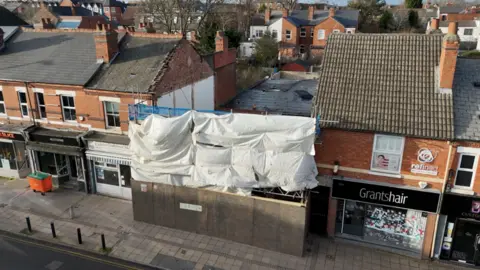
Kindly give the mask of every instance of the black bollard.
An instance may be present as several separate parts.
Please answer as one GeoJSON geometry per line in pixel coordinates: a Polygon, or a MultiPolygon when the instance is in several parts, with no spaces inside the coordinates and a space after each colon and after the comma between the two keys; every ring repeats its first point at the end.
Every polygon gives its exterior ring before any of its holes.
{"type": "Polygon", "coordinates": [[[78,243],[81,244],[82,244],[82,239],[81,232],[80,228],[77,228],[78,243]]]}
{"type": "Polygon", "coordinates": [[[101,234],[102,248],[103,250],[107,250],[106,249],[105,237],[104,234],[101,234]]]}
{"type": "Polygon", "coordinates": [[[51,229],[53,238],[56,238],[56,234],[55,227],[53,222],[51,222],[50,226],[51,224],[51,229]]]}
{"type": "Polygon", "coordinates": [[[29,232],[32,232],[31,223],[30,222],[30,218],[28,217],[26,217],[27,227],[29,232]]]}

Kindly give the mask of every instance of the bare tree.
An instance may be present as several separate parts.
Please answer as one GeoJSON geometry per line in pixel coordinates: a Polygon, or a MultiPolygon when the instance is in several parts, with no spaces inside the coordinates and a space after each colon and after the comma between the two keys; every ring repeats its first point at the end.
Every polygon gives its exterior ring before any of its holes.
{"type": "Polygon", "coordinates": [[[141,5],[140,10],[146,20],[153,22],[155,24],[159,24],[163,26],[168,33],[172,32],[175,25],[176,15],[177,11],[176,6],[176,0],[144,0],[141,5]]]}
{"type": "Polygon", "coordinates": [[[289,10],[290,10],[290,11],[295,9],[297,5],[297,0],[281,0],[281,3],[283,7],[289,10]]]}
{"type": "Polygon", "coordinates": [[[252,20],[252,18],[254,15],[256,11],[256,1],[254,0],[239,0],[238,3],[239,3],[239,7],[237,10],[237,19],[239,23],[239,30],[244,34],[244,38],[248,38],[250,35],[249,31],[252,20]]]}

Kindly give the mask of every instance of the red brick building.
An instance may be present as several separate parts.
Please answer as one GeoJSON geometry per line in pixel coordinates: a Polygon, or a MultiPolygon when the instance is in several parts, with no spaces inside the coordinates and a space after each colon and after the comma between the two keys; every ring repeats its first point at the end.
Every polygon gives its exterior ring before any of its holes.
{"type": "Polygon", "coordinates": [[[439,35],[334,35],[329,38],[318,90],[314,103],[313,115],[320,117],[322,130],[316,145],[316,160],[319,171],[320,187],[311,192],[310,208],[311,212],[310,228],[311,232],[324,233],[333,237],[364,242],[386,250],[410,254],[416,257],[429,258],[433,253],[437,225],[440,218],[438,214],[442,193],[451,176],[449,163],[454,161],[453,147],[454,133],[453,97],[452,92],[456,59],[459,44],[454,25],[449,39],[439,35]],[[324,201],[326,196],[330,197],[329,202],[324,201]],[[352,73],[344,71],[354,69],[352,73]]]}

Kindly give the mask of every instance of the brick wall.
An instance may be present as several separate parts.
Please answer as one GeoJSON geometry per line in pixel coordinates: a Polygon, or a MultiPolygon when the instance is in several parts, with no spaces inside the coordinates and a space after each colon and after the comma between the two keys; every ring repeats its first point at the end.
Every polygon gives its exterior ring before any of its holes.
{"type": "Polygon", "coordinates": [[[340,23],[336,20],[330,17],[325,20],[319,24],[314,27],[314,34],[313,45],[320,46],[325,46],[329,35],[336,29],[343,33],[345,32],[345,27],[340,23]],[[321,40],[318,40],[318,30],[319,30],[321,29],[325,30],[325,39],[321,40]]]}
{"type": "Polygon", "coordinates": [[[325,168],[325,165],[333,165],[335,161],[339,162],[340,167],[344,167],[349,168],[344,170],[340,169],[338,174],[347,177],[404,185],[418,186],[419,181],[427,181],[431,187],[441,190],[447,164],[449,146],[446,141],[439,141],[428,139],[423,139],[406,137],[405,140],[401,171],[402,178],[388,177],[369,174],[373,147],[374,137],[374,133],[357,132],[329,129],[323,129],[320,139],[320,142],[315,145],[316,149],[316,161],[319,166],[319,174],[332,175],[333,173],[331,168],[325,168]],[[434,176],[423,174],[417,174],[410,172],[411,164],[419,164],[417,157],[417,153],[422,148],[429,148],[436,156],[434,161],[427,165],[438,166],[438,175],[434,176]]]}
{"type": "Polygon", "coordinates": [[[236,88],[236,63],[234,62],[226,66],[216,69],[215,74],[215,104],[214,102],[216,108],[225,104],[235,97],[237,93],[236,88]]]}
{"type": "Polygon", "coordinates": [[[299,31],[299,42],[297,42],[301,45],[305,45],[306,48],[313,44],[313,39],[311,36],[311,29],[315,29],[314,28],[313,26],[304,26],[300,27],[298,31],[299,31]],[[301,37],[300,34],[301,28],[305,28],[306,32],[306,36],[305,37],[301,37]]]}
{"type": "Polygon", "coordinates": [[[185,40],[181,40],[175,50],[170,56],[171,58],[161,80],[155,83],[154,90],[157,96],[161,96],[162,94],[167,93],[212,76],[213,72],[209,65],[197,52],[189,42],[185,40]]]}
{"type": "Polygon", "coordinates": [[[81,17],[81,21],[78,27],[78,28],[85,29],[92,29],[92,30],[96,29],[98,23],[99,24],[106,24],[108,23],[104,16],[90,16],[88,17],[81,17]]]}
{"type": "Polygon", "coordinates": [[[287,19],[283,18],[282,21],[282,29],[283,33],[281,33],[282,35],[282,42],[287,44],[296,45],[298,44],[299,36],[299,32],[298,34],[299,29],[297,29],[297,27],[289,21],[287,19]],[[289,39],[286,38],[286,31],[289,30],[291,31],[291,38],[289,39]]]}
{"type": "Polygon", "coordinates": [[[480,17],[479,14],[475,13],[468,13],[466,14],[447,14],[447,21],[464,21],[473,20],[478,17],[480,17]]]}

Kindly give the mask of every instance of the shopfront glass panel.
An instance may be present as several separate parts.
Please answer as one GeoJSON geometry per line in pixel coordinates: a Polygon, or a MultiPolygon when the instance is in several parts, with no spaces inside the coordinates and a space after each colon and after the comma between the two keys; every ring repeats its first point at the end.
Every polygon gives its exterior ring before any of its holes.
{"type": "Polygon", "coordinates": [[[119,186],[118,168],[109,168],[105,166],[99,166],[97,162],[95,168],[97,183],[102,184],[106,184],[115,186],[119,186]]]}
{"type": "Polygon", "coordinates": [[[346,201],[345,206],[344,218],[343,233],[351,235],[359,236],[363,236],[364,231],[365,203],[350,201],[346,201]]]}
{"type": "Polygon", "coordinates": [[[12,143],[0,142],[0,168],[16,170],[17,168],[16,161],[16,157],[13,144],[12,143]]]}
{"type": "Polygon", "coordinates": [[[464,261],[468,263],[474,263],[475,257],[475,246],[476,240],[480,235],[480,223],[475,221],[459,219],[457,222],[455,229],[454,238],[451,259],[456,260],[464,261]]]}
{"type": "Polygon", "coordinates": [[[26,150],[25,149],[25,142],[23,141],[15,141],[13,142],[15,149],[16,153],[17,167],[18,169],[29,168],[29,164],[26,150]]]}

